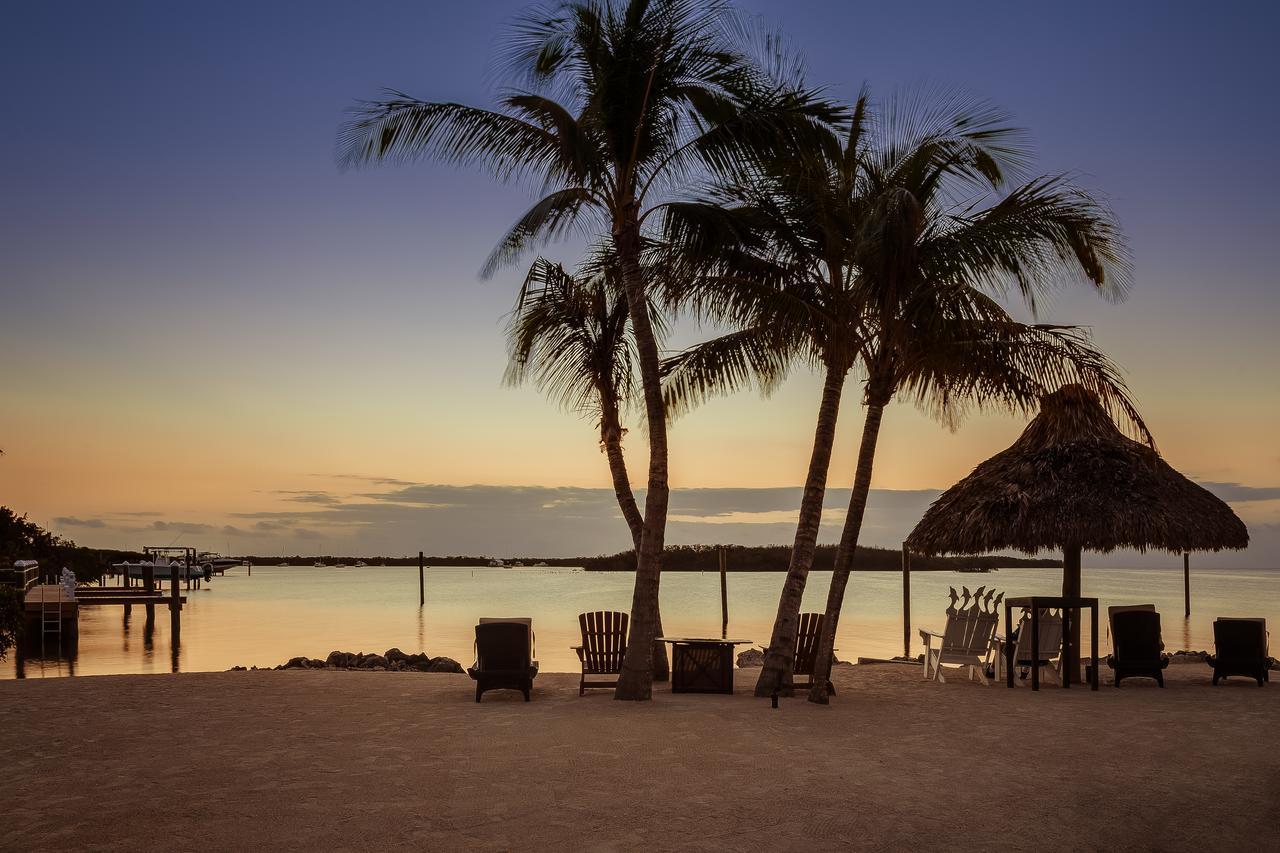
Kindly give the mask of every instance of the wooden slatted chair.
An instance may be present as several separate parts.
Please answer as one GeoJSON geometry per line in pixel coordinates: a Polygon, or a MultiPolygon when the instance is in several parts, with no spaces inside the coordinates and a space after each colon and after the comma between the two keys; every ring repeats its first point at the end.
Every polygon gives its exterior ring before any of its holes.
{"type": "Polygon", "coordinates": [[[626,649],[629,616],[626,612],[610,611],[596,611],[579,614],[579,618],[582,640],[582,645],[572,647],[578,655],[581,663],[580,696],[584,694],[586,688],[613,688],[617,686],[626,649]],[[612,680],[587,681],[589,676],[612,676],[612,680]]]}
{"type": "MultiPolygon", "coordinates": [[[[1063,636],[1063,620],[1060,610],[1044,608],[1040,611],[1039,626],[1039,651],[1034,653],[1031,646],[1032,636],[1029,611],[1025,610],[1019,624],[1014,653],[1015,667],[1029,669],[1033,666],[1039,667],[1043,675],[1051,675],[1055,681],[1060,682],[1061,657],[1063,636]]],[[[997,680],[1004,678],[1004,668],[1006,660],[1006,637],[997,633],[994,638],[995,666],[997,680]]]]}
{"type": "MultiPolygon", "coordinates": [[[[805,612],[800,614],[793,664],[793,687],[797,689],[808,689],[813,686],[814,668],[825,614],[814,612],[805,612]],[[797,680],[800,676],[806,677],[805,681],[797,680]]],[[[835,695],[834,685],[828,679],[827,690],[829,695],[835,695]]]]}
{"type": "Polygon", "coordinates": [[[946,683],[942,671],[943,665],[957,665],[968,668],[970,681],[976,676],[984,685],[989,684],[986,673],[989,666],[992,652],[992,640],[999,617],[998,612],[1003,593],[997,594],[994,589],[984,592],[986,587],[980,587],[972,595],[966,587],[962,587],[964,601],[958,604],[959,599],[954,588],[950,588],[950,604],[946,611],[947,619],[943,632],[919,629],[919,633],[925,646],[924,665],[924,678],[946,683]],[[935,640],[939,641],[936,650],[933,645],[935,640]]]}

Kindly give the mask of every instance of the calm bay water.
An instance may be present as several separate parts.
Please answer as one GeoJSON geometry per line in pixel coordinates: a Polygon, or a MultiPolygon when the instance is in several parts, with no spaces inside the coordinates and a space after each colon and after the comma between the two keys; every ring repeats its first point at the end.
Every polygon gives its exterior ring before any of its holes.
{"type": "MultiPolygon", "coordinates": [[[[250,577],[242,568],[188,593],[179,648],[172,647],[167,609],[158,608],[153,630],[148,631],[141,606],[125,625],[121,606],[82,608],[79,640],[73,660],[59,659],[51,641],[43,658],[30,656],[22,663],[25,677],[225,670],[235,665],[273,666],[297,655],[324,658],[332,649],[381,653],[391,647],[453,658],[466,665],[472,660],[473,625],[480,616],[532,616],[542,671],[577,672],[577,659],[570,647],[578,642],[577,614],[585,610],[630,609],[633,576],[623,573],[591,573],[569,568],[429,568],[426,575],[427,603],[419,609],[417,567],[316,568],[255,566],[250,577]]],[[[1212,620],[1218,616],[1265,617],[1272,626],[1280,626],[1280,570],[1192,570],[1193,617],[1183,619],[1182,568],[1173,561],[1168,569],[1083,569],[1084,594],[1099,597],[1104,617],[1107,604],[1155,603],[1162,615],[1165,644],[1171,650],[1212,648],[1212,620]]],[[[850,582],[837,643],[839,658],[886,657],[902,652],[902,576],[892,572],[855,573],[850,582]]],[[[942,628],[949,586],[993,587],[1010,595],[1055,594],[1060,590],[1060,569],[1006,569],[991,573],[917,572],[912,575],[912,655],[921,652],[916,627],[942,628]]],[[[672,636],[720,636],[721,623],[718,574],[672,573],[662,577],[662,607],[665,633],[672,636]]],[[[729,573],[729,636],[767,644],[783,573],[729,573]]],[[[830,575],[824,572],[811,575],[804,609],[824,610],[830,575]]],[[[15,677],[17,662],[13,653],[0,666],[0,677],[15,677]]]]}

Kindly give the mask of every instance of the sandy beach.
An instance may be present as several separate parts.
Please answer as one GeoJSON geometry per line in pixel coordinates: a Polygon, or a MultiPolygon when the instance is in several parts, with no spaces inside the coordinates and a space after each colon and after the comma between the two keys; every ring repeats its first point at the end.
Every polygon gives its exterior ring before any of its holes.
{"type": "Polygon", "coordinates": [[[466,676],[303,671],[90,677],[0,682],[6,724],[0,731],[6,770],[0,777],[0,798],[12,805],[0,830],[0,848],[17,850],[454,849],[746,850],[840,848],[1261,850],[1271,846],[1280,787],[1274,737],[1280,720],[1280,687],[1236,680],[1212,689],[1206,667],[1172,666],[1166,690],[1140,680],[1100,692],[987,688],[960,679],[941,685],[919,681],[919,669],[894,666],[840,667],[834,676],[839,695],[828,708],[790,699],[777,710],[747,694],[754,672],[740,671],[735,696],[671,695],[663,685],[651,704],[618,704],[603,690],[579,699],[576,675],[543,674],[528,705],[512,692],[489,693],[478,706],[466,676]]]}

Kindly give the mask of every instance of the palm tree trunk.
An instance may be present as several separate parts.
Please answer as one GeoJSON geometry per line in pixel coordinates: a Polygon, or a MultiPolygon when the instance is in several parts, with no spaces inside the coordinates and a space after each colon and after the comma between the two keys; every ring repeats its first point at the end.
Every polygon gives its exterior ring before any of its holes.
{"type": "Polygon", "coordinates": [[[636,345],[645,406],[650,458],[643,527],[639,544],[628,643],[615,695],[615,699],[644,700],[651,698],[653,674],[653,646],[657,632],[660,575],[669,497],[667,430],[665,404],[662,396],[659,351],[649,314],[646,287],[640,264],[641,241],[635,202],[624,206],[614,225],[613,240],[619,262],[636,345]]]}
{"type": "MultiPolygon", "coordinates": [[[[601,402],[601,442],[606,454],[618,504],[631,533],[634,549],[638,554],[642,536],[644,523],[632,490],[621,443],[622,431],[617,403],[612,394],[612,389],[603,388],[599,390],[601,402]]],[[[667,681],[669,677],[669,665],[665,644],[655,641],[653,647],[653,676],[656,681],[667,681]]],[[[656,617],[656,636],[660,636],[662,632],[660,610],[656,617]]]]}
{"type": "Polygon", "coordinates": [[[772,634],[755,690],[755,696],[771,696],[775,691],[782,695],[793,695],[792,672],[799,617],[805,588],[814,557],[841,399],[847,371],[836,366],[828,366],[819,409],[813,447],[788,571],[780,598],[772,634]]]}
{"type": "Polygon", "coordinates": [[[827,688],[834,654],[834,641],[844,596],[857,545],[871,482],[874,459],[885,402],[882,398],[873,397],[868,404],[857,464],[854,484],[833,571],[822,630],[814,667],[813,684],[808,697],[811,702],[827,704],[829,700],[827,688]]]}

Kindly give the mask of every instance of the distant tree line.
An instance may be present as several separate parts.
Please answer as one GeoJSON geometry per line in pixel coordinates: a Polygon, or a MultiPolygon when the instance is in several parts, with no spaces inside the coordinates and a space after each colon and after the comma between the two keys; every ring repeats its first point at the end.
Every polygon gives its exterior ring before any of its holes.
{"type": "MultiPolygon", "coordinates": [[[[737,572],[787,571],[791,546],[681,545],[667,547],[664,552],[663,571],[718,571],[718,550],[726,548],[729,570],[737,572]]],[[[1061,567],[1061,560],[994,556],[937,557],[912,556],[912,569],[920,571],[948,571],[952,570],[1015,567],[1061,567]]],[[[503,558],[508,565],[517,562],[529,566],[540,563],[556,567],[581,567],[589,571],[634,571],[636,558],[633,549],[609,555],[560,557],[515,556],[503,558]]],[[[372,565],[417,566],[418,556],[406,557],[319,555],[295,555],[291,557],[271,556],[248,556],[244,558],[255,565],[286,563],[293,565],[309,565],[321,560],[328,565],[343,564],[350,565],[362,560],[372,565]]],[[[857,553],[859,570],[880,571],[896,571],[901,569],[901,555],[899,550],[860,546],[857,553]]],[[[426,556],[424,560],[427,566],[486,567],[493,558],[483,556],[451,555],[447,556],[426,556]]],[[[814,570],[832,570],[836,549],[835,545],[820,545],[816,550],[814,570]]]]}
{"type": "MultiPolygon", "coordinates": [[[[756,546],[740,546],[690,545],[666,547],[663,558],[663,571],[719,571],[718,552],[722,546],[726,549],[728,570],[738,572],[787,572],[792,548],[784,545],[756,546]]],[[[983,569],[1013,567],[1061,567],[1061,561],[1048,559],[1032,559],[1003,556],[926,557],[913,555],[910,565],[913,571],[952,571],[962,569],[983,569]]],[[[855,565],[859,571],[897,571],[901,569],[901,552],[895,549],[858,546],[855,565]]],[[[634,571],[635,557],[631,550],[616,554],[582,559],[576,563],[591,571],[634,571]]],[[[832,571],[837,550],[835,545],[818,545],[812,568],[818,571],[832,571]]]]}

